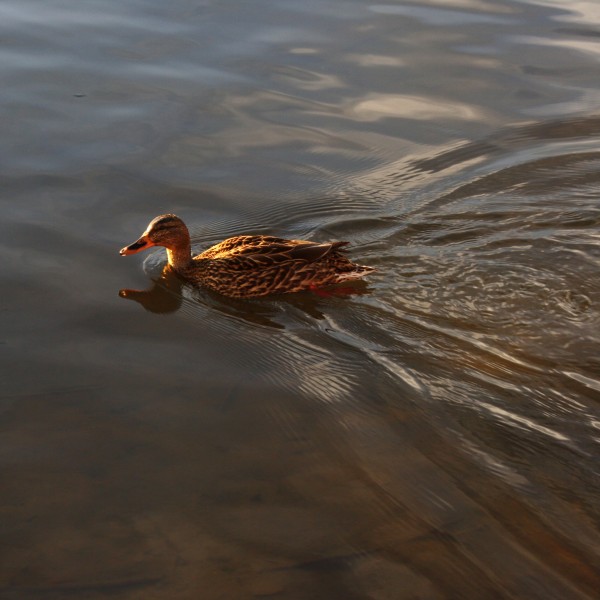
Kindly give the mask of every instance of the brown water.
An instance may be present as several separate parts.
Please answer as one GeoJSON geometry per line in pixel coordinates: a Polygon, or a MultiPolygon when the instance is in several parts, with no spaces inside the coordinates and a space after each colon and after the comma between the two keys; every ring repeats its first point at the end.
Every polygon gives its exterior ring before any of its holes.
{"type": "Polygon", "coordinates": [[[600,316],[600,8],[594,1],[472,0],[371,3],[351,0],[197,1],[4,0],[0,6],[0,110],[2,299],[0,429],[1,599],[386,599],[594,598],[600,586],[599,485],[600,316]],[[380,270],[350,298],[308,295],[233,302],[161,275],[164,257],[160,252],[122,259],[117,250],[135,239],[154,215],[176,212],[191,226],[197,250],[234,233],[253,232],[320,240],[349,239],[353,258],[380,270]]]}

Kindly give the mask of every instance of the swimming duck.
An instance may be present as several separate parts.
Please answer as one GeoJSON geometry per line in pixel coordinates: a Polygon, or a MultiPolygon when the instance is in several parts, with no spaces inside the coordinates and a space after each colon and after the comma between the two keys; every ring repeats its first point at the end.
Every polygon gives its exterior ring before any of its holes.
{"type": "Polygon", "coordinates": [[[189,231],[184,222],[174,214],[164,214],[152,220],[140,238],[120,251],[121,255],[134,254],[154,246],[162,246],[166,248],[169,266],[184,279],[193,284],[204,286],[229,297],[244,298],[295,292],[310,289],[314,290],[349,280],[358,279],[374,271],[374,268],[355,264],[342,254],[343,248],[349,243],[342,241],[323,243],[301,240],[292,240],[264,235],[242,235],[229,238],[192,257],[189,231]]]}

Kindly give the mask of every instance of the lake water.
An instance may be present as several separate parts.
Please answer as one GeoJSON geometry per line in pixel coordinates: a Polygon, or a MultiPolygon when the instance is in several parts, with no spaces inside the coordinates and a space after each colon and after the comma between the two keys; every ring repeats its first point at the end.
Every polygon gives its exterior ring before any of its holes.
{"type": "Polygon", "coordinates": [[[600,385],[600,4],[592,0],[423,0],[374,3],[362,0],[198,1],[4,0],[0,6],[1,307],[0,486],[1,529],[0,596],[4,599],[290,599],[357,600],[518,598],[552,600],[595,598],[600,585],[599,491],[600,385]],[[262,233],[317,240],[349,240],[353,259],[379,269],[350,296],[295,295],[238,302],[189,287],[163,272],[163,251],[122,259],[117,250],[136,239],[154,216],[172,211],[189,223],[196,251],[235,233],[262,233]]]}

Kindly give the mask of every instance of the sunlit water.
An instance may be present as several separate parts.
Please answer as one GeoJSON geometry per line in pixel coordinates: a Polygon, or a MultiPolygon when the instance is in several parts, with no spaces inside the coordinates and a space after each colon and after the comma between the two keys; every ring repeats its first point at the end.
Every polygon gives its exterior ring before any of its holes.
{"type": "Polygon", "coordinates": [[[600,424],[600,96],[599,89],[600,11],[597,2],[555,1],[355,2],[344,0],[254,2],[5,0],[0,6],[0,109],[2,297],[0,433],[2,541],[1,598],[235,599],[594,598],[600,586],[598,443],[600,424]],[[175,211],[191,226],[196,250],[243,231],[351,242],[351,257],[379,269],[348,298],[301,294],[250,301],[230,300],[186,286],[163,271],[161,252],[122,259],[117,250],[136,239],[153,216],[175,211]]]}

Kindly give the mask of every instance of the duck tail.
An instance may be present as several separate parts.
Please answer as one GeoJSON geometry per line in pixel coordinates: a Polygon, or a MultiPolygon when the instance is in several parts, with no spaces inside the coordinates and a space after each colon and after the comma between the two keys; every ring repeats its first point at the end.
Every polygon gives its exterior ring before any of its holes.
{"type": "Polygon", "coordinates": [[[344,272],[338,274],[338,282],[360,279],[365,276],[377,271],[375,268],[367,266],[362,265],[354,264],[352,270],[344,272]]]}

